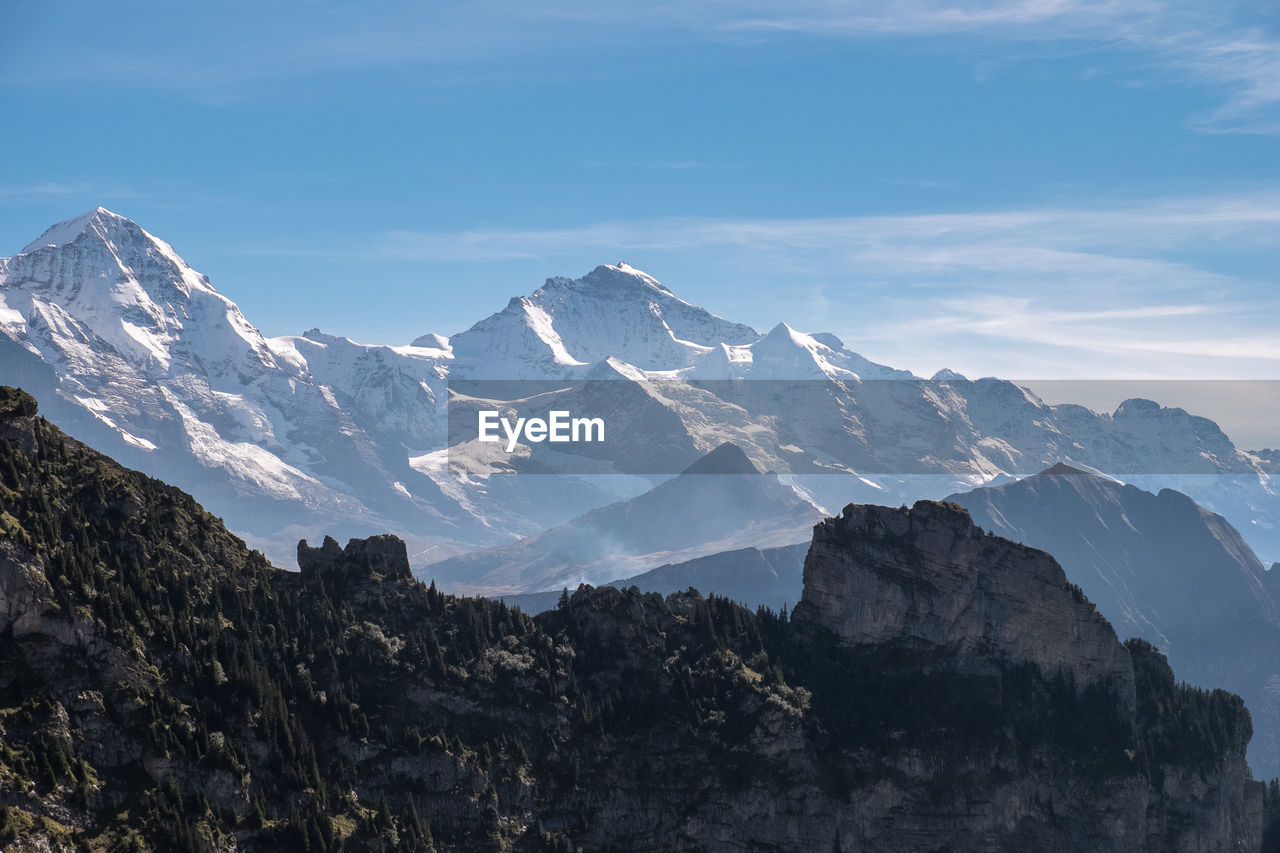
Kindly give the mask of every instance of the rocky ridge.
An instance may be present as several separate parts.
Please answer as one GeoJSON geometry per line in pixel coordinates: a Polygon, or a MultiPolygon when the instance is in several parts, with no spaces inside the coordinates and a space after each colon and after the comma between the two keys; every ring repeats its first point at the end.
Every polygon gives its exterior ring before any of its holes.
{"type": "Polygon", "coordinates": [[[952,840],[963,849],[1166,850],[1251,849],[1260,842],[1260,784],[1254,783],[1244,757],[1251,721],[1238,698],[1186,688],[1175,700],[1169,691],[1176,682],[1164,657],[1141,639],[1121,645],[1111,627],[1047,553],[984,533],[957,504],[920,501],[910,509],[849,505],[840,516],[817,524],[804,570],[804,594],[793,615],[793,624],[850,650],[852,659],[908,671],[912,677],[984,691],[995,678],[1016,697],[1021,673],[1034,672],[1084,717],[1094,716],[1093,736],[1105,742],[1119,708],[1135,713],[1141,735],[1154,738],[1141,760],[1126,747],[1125,760],[1144,766],[1145,783],[1112,766],[1103,800],[1090,803],[1070,771],[1064,774],[1025,740],[1016,744],[1016,759],[1000,750],[973,753],[941,773],[913,749],[890,750],[884,760],[899,773],[897,808],[912,815],[890,835],[863,823],[861,838],[878,849],[910,850],[934,844],[941,824],[956,818],[917,793],[937,785],[969,793],[963,833],[952,840]],[[1171,704],[1226,701],[1230,744],[1215,771],[1177,766],[1188,755],[1152,717],[1153,706],[1172,700],[1171,704]],[[1180,813],[1193,801],[1206,823],[1180,837],[1180,813]],[[1055,820],[1063,810],[1082,809],[1068,830],[1055,820]]]}
{"type": "Polygon", "coordinates": [[[1164,659],[1140,641],[1121,646],[1040,553],[981,535],[955,508],[920,503],[910,511],[855,507],[821,526],[806,569],[808,583],[794,621],[689,592],[667,596],[584,586],[536,620],[492,601],[447,596],[412,579],[403,543],[389,537],[298,546],[300,573],[274,570],[182,492],[112,463],[38,419],[30,397],[0,388],[0,591],[0,842],[8,850],[466,850],[470,851],[766,849],[1208,851],[1258,850],[1262,799],[1244,761],[1250,718],[1237,697],[1178,686],[1164,659]],[[847,575],[900,611],[866,634],[849,621],[859,603],[829,599],[847,575]],[[1036,605],[1044,629],[1028,630],[1022,604],[1036,605]],[[923,613],[905,609],[903,587],[923,613]]]}

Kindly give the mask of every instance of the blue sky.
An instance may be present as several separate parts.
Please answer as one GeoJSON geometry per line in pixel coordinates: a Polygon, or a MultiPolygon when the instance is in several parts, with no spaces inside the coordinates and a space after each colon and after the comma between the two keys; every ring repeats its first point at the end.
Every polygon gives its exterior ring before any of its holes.
{"type": "Polygon", "coordinates": [[[104,204],[167,240],[268,334],[298,333],[313,326],[362,341],[401,343],[426,332],[455,333],[552,275],[581,275],[597,264],[624,260],[650,272],[686,299],[764,329],[781,320],[808,331],[831,330],[868,357],[926,374],[945,366],[973,375],[1070,378],[1280,378],[1280,11],[1274,2],[1075,2],[1071,0],[864,2],[443,2],[173,4],[124,0],[109,4],[6,4],[0,15],[0,254],[14,252],[51,223],[104,204]]]}

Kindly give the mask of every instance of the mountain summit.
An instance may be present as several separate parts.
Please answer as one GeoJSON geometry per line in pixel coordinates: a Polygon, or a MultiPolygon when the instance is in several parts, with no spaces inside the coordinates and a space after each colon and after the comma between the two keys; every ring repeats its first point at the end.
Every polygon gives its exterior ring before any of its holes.
{"type": "Polygon", "coordinates": [[[747,326],[727,321],[679,298],[649,275],[624,263],[618,266],[600,265],[580,279],[551,278],[530,296],[514,297],[507,307],[452,338],[457,374],[466,378],[539,379],[582,376],[589,365],[614,357],[643,370],[663,371],[689,367],[719,343],[746,344],[759,338],[759,333],[747,326]]]}
{"type": "Polygon", "coordinates": [[[39,348],[56,350],[64,359],[89,371],[101,349],[126,361],[133,369],[152,376],[167,374],[175,359],[197,359],[214,373],[233,371],[249,375],[279,366],[266,341],[235,304],[214,290],[207,277],[196,272],[166,243],[120,215],[102,208],[55,225],[0,267],[6,306],[20,316],[5,316],[6,331],[14,337],[29,333],[39,348]]]}
{"type": "Polygon", "coordinates": [[[450,524],[458,509],[404,459],[388,460],[378,448],[393,443],[422,447],[440,441],[436,394],[443,396],[443,381],[434,369],[445,355],[422,349],[404,352],[355,344],[345,339],[266,338],[239,310],[165,243],[125,217],[100,208],[50,228],[16,257],[0,260],[0,357],[8,381],[19,382],[40,396],[51,419],[126,462],[200,492],[202,499],[280,562],[293,552],[288,539],[329,528],[346,533],[369,532],[361,523],[393,528],[443,522],[465,540],[467,522],[450,524]]]}
{"type": "Polygon", "coordinates": [[[738,446],[730,442],[725,442],[701,458],[684,470],[683,475],[755,475],[760,473],[738,446]]]}
{"type": "Polygon", "coordinates": [[[100,206],[94,210],[81,215],[55,224],[47,229],[37,238],[24,247],[19,254],[25,254],[41,248],[57,246],[73,241],[88,229],[92,229],[103,235],[114,225],[126,223],[133,224],[128,220],[100,206]]]}

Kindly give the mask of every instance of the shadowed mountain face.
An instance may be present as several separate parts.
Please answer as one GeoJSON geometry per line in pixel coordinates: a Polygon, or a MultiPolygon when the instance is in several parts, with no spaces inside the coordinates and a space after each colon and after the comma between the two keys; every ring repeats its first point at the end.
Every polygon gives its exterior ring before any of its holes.
{"type": "Polygon", "coordinates": [[[30,397],[0,387],[0,842],[6,851],[340,851],[771,850],[907,851],[953,849],[1190,853],[1258,849],[1262,797],[1243,760],[1250,720],[1238,697],[1179,687],[1165,660],[1140,640],[1124,645],[1046,554],[982,533],[958,507],[921,502],[910,510],[852,506],[818,527],[806,561],[804,595],[791,622],[717,598],[581,588],[556,609],[533,619],[491,601],[450,597],[411,579],[404,542],[390,536],[296,548],[301,572],[274,570],[181,491],[119,466],[40,420],[30,397]]]}
{"type": "Polygon", "coordinates": [[[686,468],[682,473],[689,476],[706,475],[737,476],[750,476],[760,474],[741,449],[731,443],[724,443],[686,468]]]}
{"type": "Polygon", "coordinates": [[[760,474],[739,448],[727,442],[698,460],[678,476],[637,497],[593,511],[559,527],[512,544],[435,563],[417,572],[422,579],[433,579],[450,590],[492,595],[555,590],[583,583],[607,583],[660,565],[728,550],[740,543],[780,546],[804,541],[821,514],[818,508],[792,488],[781,483],[775,474],[760,474]]]}
{"type": "Polygon", "coordinates": [[[1244,695],[1254,714],[1256,735],[1249,754],[1256,772],[1266,776],[1280,774],[1280,711],[1272,681],[1280,682],[1280,611],[1270,589],[1275,581],[1227,520],[1203,508],[1183,494],[1167,489],[1155,494],[1059,464],[1033,477],[948,498],[967,508],[978,525],[997,534],[1051,552],[1122,635],[1141,637],[1161,647],[1181,676],[1200,686],[1226,688],[1244,695]]]}
{"type": "Polygon", "coordinates": [[[1122,634],[1140,636],[1164,646],[1176,662],[1182,653],[1168,633],[1184,632],[1187,626],[1224,621],[1229,616],[1251,610],[1266,622],[1280,622],[1275,604],[1264,588],[1265,569],[1234,528],[1220,516],[1203,509],[1185,495],[1168,489],[1155,494],[1063,465],[1057,465],[1038,475],[993,488],[983,488],[947,498],[968,508],[978,524],[1001,535],[1046,549],[1072,568],[1073,580],[1080,583],[1122,634]]]}

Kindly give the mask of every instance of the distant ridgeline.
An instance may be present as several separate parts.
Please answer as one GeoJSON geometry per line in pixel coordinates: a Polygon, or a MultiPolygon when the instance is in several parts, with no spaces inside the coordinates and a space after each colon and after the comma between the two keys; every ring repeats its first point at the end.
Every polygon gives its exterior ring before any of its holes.
{"type": "Polygon", "coordinates": [[[12,850],[795,850],[1226,851],[1261,849],[1266,798],[1244,763],[1250,718],[1236,696],[1179,687],[1163,658],[1143,641],[1124,644],[1046,554],[984,534],[954,505],[921,502],[908,511],[856,506],[819,525],[805,568],[805,592],[791,620],[689,592],[668,596],[586,586],[537,619],[490,600],[449,597],[412,579],[403,544],[392,536],[299,548],[300,573],[275,570],[181,491],[119,466],[38,419],[31,397],[3,388],[0,407],[0,848],[12,850]]]}

